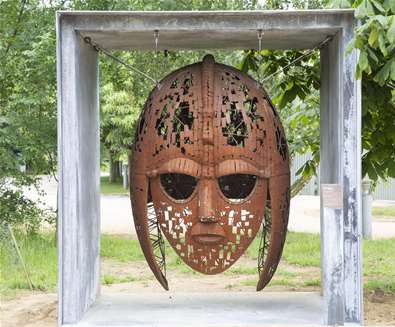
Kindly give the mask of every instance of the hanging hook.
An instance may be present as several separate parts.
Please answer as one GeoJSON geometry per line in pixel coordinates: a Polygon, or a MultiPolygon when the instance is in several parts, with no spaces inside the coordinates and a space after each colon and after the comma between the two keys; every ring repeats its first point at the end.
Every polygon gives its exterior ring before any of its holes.
{"type": "Polygon", "coordinates": [[[262,49],[262,38],[264,33],[262,29],[258,29],[257,31],[258,43],[258,51],[261,51],[262,49]]]}
{"type": "Polygon", "coordinates": [[[166,48],[163,52],[164,59],[163,62],[163,71],[166,72],[167,72],[168,62],[168,55],[169,53],[167,49],[166,48]]]}
{"type": "MultiPolygon", "coordinates": [[[[157,68],[159,68],[158,59],[158,48],[159,34],[159,30],[154,30],[154,34],[155,50],[155,57],[157,68]]],[[[156,78],[157,81],[156,86],[159,90],[160,87],[160,84],[158,80],[158,78],[156,78]]],[[[157,73],[159,70],[160,69],[157,69],[157,73]]],[[[156,73],[156,77],[158,76],[156,73]]]]}
{"type": "Polygon", "coordinates": [[[262,47],[262,38],[264,33],[262,29],[258,29],[257,31],[258,45],[258,63],[257,76],[258,82],[257,80],[258,87],[262,86],[259,84],[261,83],[260,78],[260,69],[262,57],[261,53],[262,47]]]}
{"type": "Polygon", "coordinates": [[[158,50],[158,46],[159,34],[159,30],[154,30],[155,47],[155,51],[157,55],[158,50]]]}
{"type": "Polygon", "coordinates": [[[86,43],[91,46],[94,50],[104,54],[105,55],[110,58],[114,61],[124,66],[128,69],[143,76],[147,79],[154,83],[156,86],[158,81],[146,73],[140,70],[139,69],[123,60],[119,57],[117,57],[110,53],[110,51],[104,48],[91,39],[91,37],[87,36],[83,36],[78,30],[77,33],[81,38],[86,43]]]}

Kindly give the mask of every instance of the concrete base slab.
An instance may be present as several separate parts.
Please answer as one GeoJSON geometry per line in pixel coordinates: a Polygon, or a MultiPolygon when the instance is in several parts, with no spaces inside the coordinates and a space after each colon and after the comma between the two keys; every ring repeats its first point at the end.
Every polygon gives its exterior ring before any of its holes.
{"type": "Polygon", "coordinates": [[[227,292],[225,293],[188,293],[140,294],[110,294],[102,295],[95,305],[89,310],[80,323],[73,326],[84,327],[103,326],[132,327],[155,326],[168,327],[203,326],[201,327],[236,326],[301,325],[322,325],[323,309],[322,299],[318,293],[306,292],[227,292]]]}

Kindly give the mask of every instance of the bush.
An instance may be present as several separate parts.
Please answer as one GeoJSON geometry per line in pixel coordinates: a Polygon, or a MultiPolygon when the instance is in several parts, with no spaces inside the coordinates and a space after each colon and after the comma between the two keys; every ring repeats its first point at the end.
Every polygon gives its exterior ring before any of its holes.
{"type": "Polygon", "coordinates": [[[54,213],[51,211],[40,208],[36,203],[29,199],[19,190],[15,190],[8,186],[0,183],[0,228],[5,229],[8,224],[15,228],[22,228],[27,234],[36,233],[42,224],[42,223],[46,222],[53,225],[56,219],[54,213]]]}

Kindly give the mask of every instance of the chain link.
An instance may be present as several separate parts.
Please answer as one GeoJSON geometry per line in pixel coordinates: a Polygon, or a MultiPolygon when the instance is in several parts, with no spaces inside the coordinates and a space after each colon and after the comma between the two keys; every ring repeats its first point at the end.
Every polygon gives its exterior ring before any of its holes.
{"type": "Polygon", "coordinates": [[[333,36],[328,36],[324,41],[320,42],[317,46],[312,49],[309,50],[304,54],[300,56],[288,64],[286,66],[282,67],[275,72],[265,77],[262,81],[263,82],[267,81],[268,80],[273,77],[282,72],[287,68],[291,66],[305,58],[311,56],[314,52],[314,51],[322,48],[333,39],[333,36]]]}
{"type": "MultiPolygon", "coordinates": [[[[305,58],[310,56],[317,50],[322,48],[333,39],[333,36],[328,36],[325,40],[321,42],[314,48],[309,50],[304,54],[300,56],[285,66],[280,68],[275,72],[265,77],[260,82],[260,72],[259,70],[261,65],[262,57],[261,53],[262,49],[262,40],[264,33],[262,29],[257,29],[258,47],[258,64],[259,66],[257,72],[258,82],[262,83],[282,72],[287,68],[291,66],[305,58]]],[[[143,76],[147,79],[154,83],[159,88],[159,83],[157,79],[152,77],[140,70],[129,64],[123,60],[113,55],[106,49],[102,47],[94,41],[88,36],[83,37],[81,36],[85,43],[89,44],[91,46],[98,52],[102,53],[118,63],[123,65],[127,68],[143,76]]],[[[155,47],[155,58],[157,63],[158,55],[158,45],[159,31],[155,29],[154,33],[155,47]]],[[[164,53],[167,62],[168,53],[166,49],[164,53]]]]}
{"type": "Polygon", "coordinates": [[[258,65],[257,74],[258,86],[259,88],[261,83],[260,78],[260,68],[262,64],[262,53],[261,55],[262,47],[262,40],[263,34],[264,34],[262,29],[258,29],[257,31],[258,45],[258,65]]]}
{"type": "Polygon", "coordinates": [[[107,50],[99,45],[95,42],[88,36],[84,36],[86,37],[83,37],[84,42],[90,45],[94,49],[98,52],[100,52],[107,56],[118,63],[123,65],[130,70],[131,70],[143,76],[147,79],[154,83],[157,87],[158,81],[154,78],[145,73],[140,70],[129,64],[123,60],[113,55],[107,50]]]}

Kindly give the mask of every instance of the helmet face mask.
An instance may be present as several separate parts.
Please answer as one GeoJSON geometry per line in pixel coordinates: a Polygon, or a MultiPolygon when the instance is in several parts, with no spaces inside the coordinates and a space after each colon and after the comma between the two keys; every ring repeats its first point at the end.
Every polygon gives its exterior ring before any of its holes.
{"type": "Polygon", "coordinates": [[[162,240],[161,232],[176,252],[187,265],[200,272],[207,274],[215,274],[225,271],[243,254],[258,232],[263,223],[272,227],[262,250],[262,266],[258,288],[263,288],[271,278],[280,258],[288,219],[289,197],[289,169],[288,152],[283,129],[273,106],[265,93],[253,79],[233,68],[215,63],[212,56],[206,56],[202,62],[181,69],[167,76],[151,94],[146,104],[137,129],[130,169],[132,204],[136,230],[146,258],[157,279],[167,289],[167,284],[160,258],[164,252],[155,253],[155,249],[162,240]],[[264,221],[265,209],[269,204],[271,208],[270,224],[264,221]]]}
{"type": "Polygon", "coordinates": [[[214,274],[222,272],[231,266],[244,252],[256,235],[261,224],[264,213],[264,206],[251,204],[257,204],[266,198],[267,182],[255,175],[241,174],[229,175],[218,177],[184,175],[179,173],[166,173],[150,180],[150,188],[155,209],[160,227],[170,244],[183,261],[194,269],[206,274],[214,274]],[[244,198],[237,194],[238,198],[227,198],[225,194],[238,193],[244,189],[250,191],[244,198]],[[181,194],[176,192],[172,193],[174,188],[183,189],[182,185],[188,181],[194,181],[186,187],[188,192],[181,194]],[[224,194],[221,190],[221,186],[227,190],[224,194]],[[235,184],[242,181],[245,186],[235,184]],[[181,199],[184,194],[189,196],[181,199]],[[178,198],[173,198],[172,194],[178,198]]]}

